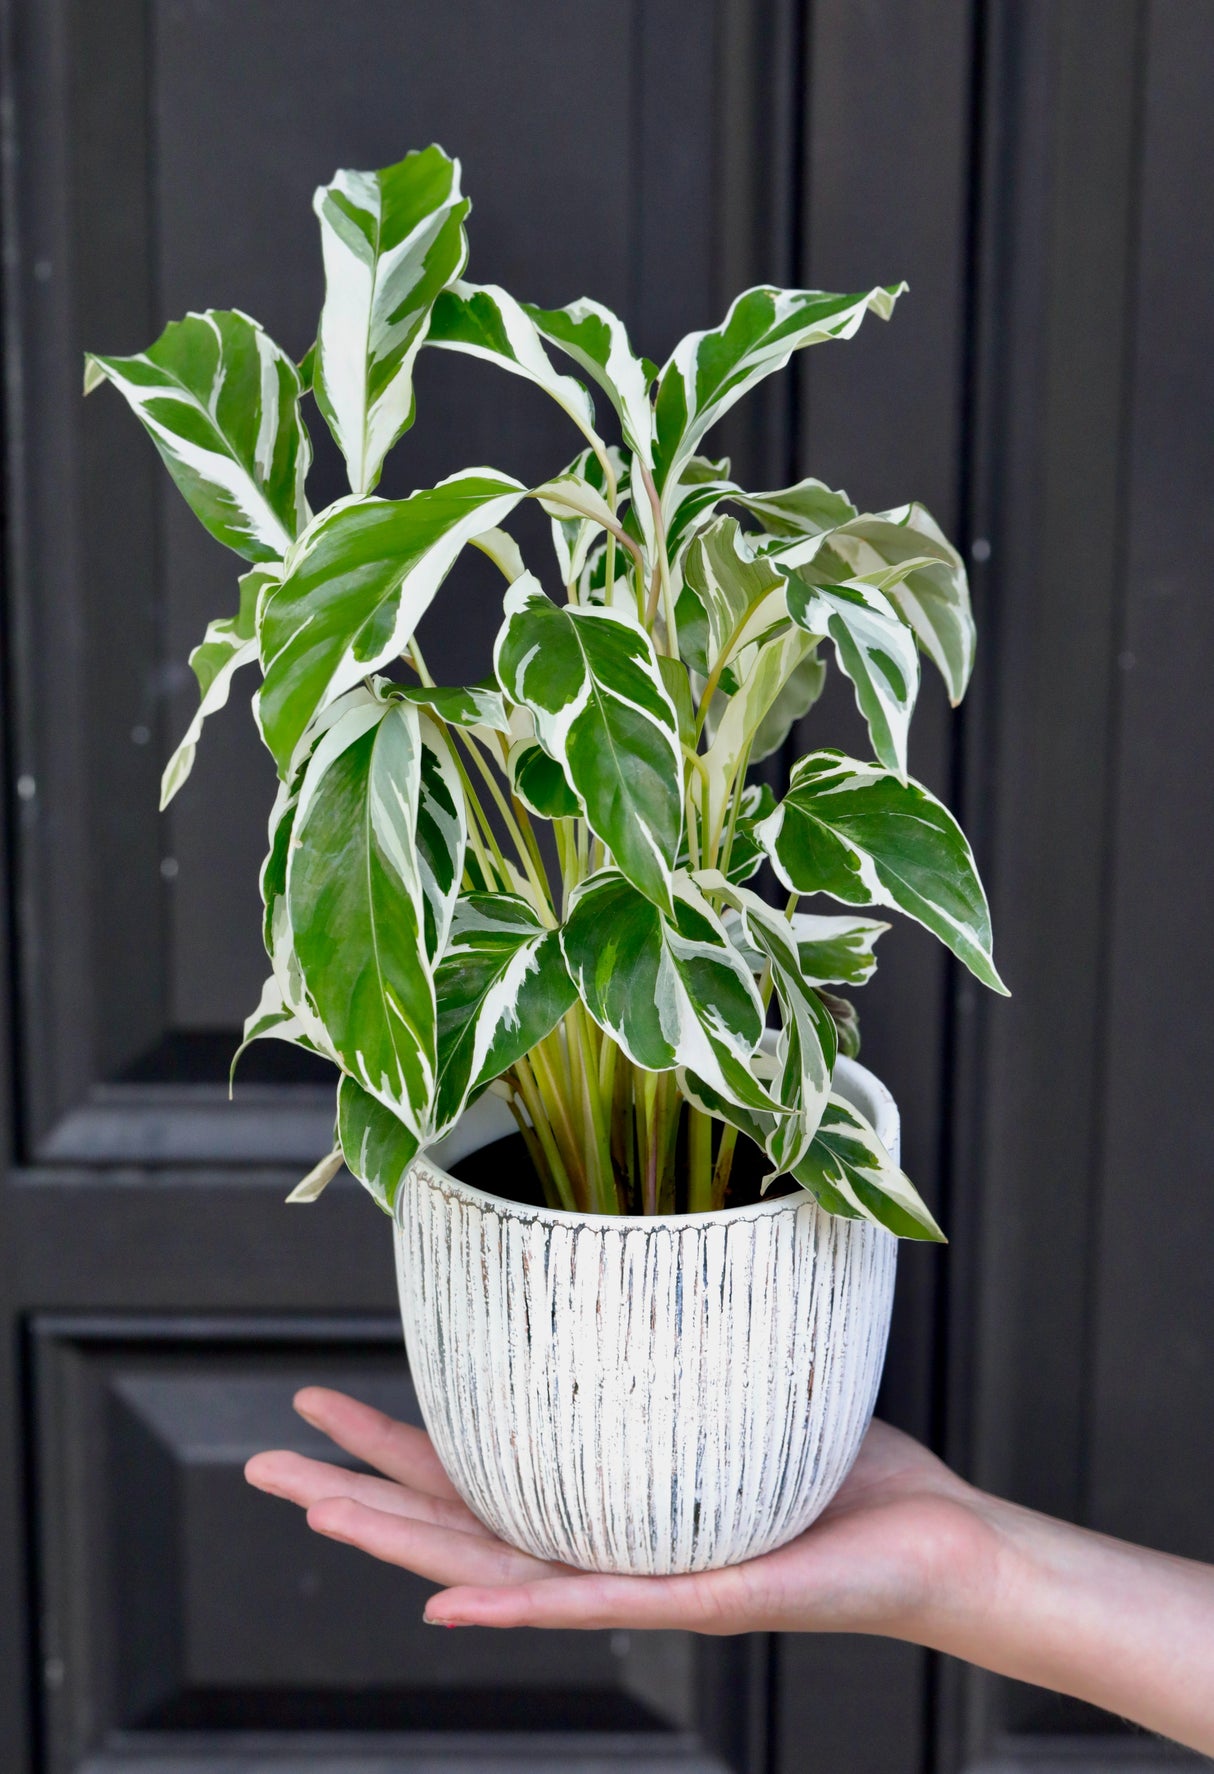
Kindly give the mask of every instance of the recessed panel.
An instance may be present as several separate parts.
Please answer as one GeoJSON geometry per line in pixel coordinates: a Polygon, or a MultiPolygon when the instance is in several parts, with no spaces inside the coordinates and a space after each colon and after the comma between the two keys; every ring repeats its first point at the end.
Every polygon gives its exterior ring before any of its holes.
{"type": "Polygon", "coordinates": [[[368,1746],[386,1734],[501,1734],[571,1732],[588,1741],[621,1734],[650,1742],[657,1753],[702,1757],[696,1720],[711,1717],[714,1731],[748,1706],[744,1665],[727,1646],[698,1651],[695,1640],[678,1634],[434,1631],[420,1617],[432,1584],[310,1533],[299,1509],[250,1489],[241,1472],[251,1453],[277,1445],[351,1465],[292,1411],[291,1396],[305,1382],[338,1386],[406,1421],[420,1418],[394,1323],[374,1335],[346,1325],[327,1337],[323,1326],[156,1324],[145,1329],[48,1322],[36,1333],[40,1491],[45,1553],[49,1738],[55,1774],[119,1735],[148,1753],[184,1733],[200,1734],[225,1757],[243,1734],[340,1733],[368,1746]]]}

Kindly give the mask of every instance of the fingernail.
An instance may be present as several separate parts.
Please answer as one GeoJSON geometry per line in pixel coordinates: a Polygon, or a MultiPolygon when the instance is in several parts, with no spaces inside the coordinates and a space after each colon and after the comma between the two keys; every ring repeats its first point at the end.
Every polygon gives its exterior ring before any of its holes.
{"type": "Polygon", "coordinates": [[[431,1626],[451,1628],[456,1628],[465,1625],[465,1622],[454,1620],[437,1620],[424,1613],[422,1617],[423,1623],[431,1626]]]}

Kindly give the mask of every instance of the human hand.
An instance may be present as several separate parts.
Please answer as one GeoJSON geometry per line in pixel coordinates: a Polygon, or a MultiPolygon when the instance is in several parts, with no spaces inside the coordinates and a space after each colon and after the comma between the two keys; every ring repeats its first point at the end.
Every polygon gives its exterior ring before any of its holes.
{"type": "Polygon", "coordinates": [[[442,1585],[425,1610],[427,1621],[449,1625],[585,1628],[678,1628],[717,1634],[765,1630],[834,1630],[916,1637],[929,1604],[943,1589],[987,1582],[996,1548],[977,1493],[911,1438],[882,1423],[872,1424],[854,1467],[831,1505],[811,1528],[783,1548],[743,1564],[703,1573],[662,1578],[589,1574],[516,1551],[488,1530],[458,1497],[424,1432],[327,1388],[306,1388],[294,1401],[300,1414],[335,1443],[385,1476],[375,1477],[285,1451],[258,1454],[245,1467],[252,1485],[305,1507],[311,1528],[442,1585]]]}

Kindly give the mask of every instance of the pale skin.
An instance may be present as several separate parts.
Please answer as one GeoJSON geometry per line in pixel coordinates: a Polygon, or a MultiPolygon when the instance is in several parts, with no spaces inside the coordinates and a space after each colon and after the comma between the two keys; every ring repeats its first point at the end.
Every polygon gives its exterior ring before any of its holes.
{"type": "Polygon", "coordinates": [[[431,1624],[563,1628],[683,1629],[713,1634],[771,1631],[859,1632],[901,1639],[951,1654],[981,1667],[1079,1697],[1207,1754],[1214,1754],[1214,1568],[1088,1532],[1000,1500],[965,1483],[911,1437],[875,1421],[844,1487],[818,1522],[788,1546],[745,1564],[702,1574],[663,1578],[589,1575],[518,1552],[487,1530],[457,1497],[425,1433],[332,1390],[309,1387],[295,1401],[300,1416],[383,1477],[358,1472],[286,1451],[259,1453],[245,1467],[250,1484],[304,1507],[311,1529],[439,1584],[424,1613],[431,1624]]]}

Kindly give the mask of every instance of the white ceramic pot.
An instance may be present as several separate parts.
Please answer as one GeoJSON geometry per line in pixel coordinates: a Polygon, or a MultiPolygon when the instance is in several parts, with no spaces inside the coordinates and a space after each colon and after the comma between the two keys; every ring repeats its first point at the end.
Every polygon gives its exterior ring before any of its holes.
{"type": "MultiPolygon", "coordinates": [[[[830,1217],[803,1192],[708,1214],[642,1218],[570,1213],[517,1204],[470,1188],[442,1167],[515,1129],[505,1105],[484,1097],[447,1140],[413,1164],[398,1194],[396,1242],[400,1301],[410,1364],[425,1422],[447,1473],[474,1513],[505,1540],[538,1556],[595,1571],[651,1574],[695,1571],[740,1562],[784,1544],[805,1529],[831,1500],[855,1458],[872,1414],[885,1351],[894,1290],[896,1239],[868,1222],[830,1217]]],[[[895,1159],[899,1150],[899,1111],[881,1082],[853,1061],[839,1060],[835,1087],[870,1120],[895,1159]]]]}

